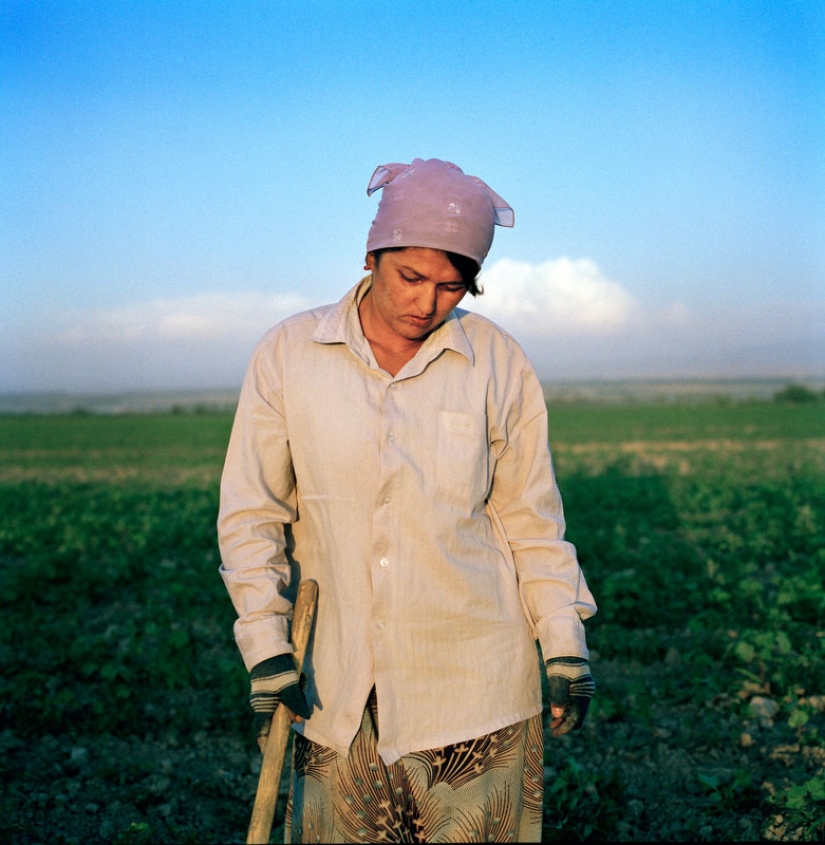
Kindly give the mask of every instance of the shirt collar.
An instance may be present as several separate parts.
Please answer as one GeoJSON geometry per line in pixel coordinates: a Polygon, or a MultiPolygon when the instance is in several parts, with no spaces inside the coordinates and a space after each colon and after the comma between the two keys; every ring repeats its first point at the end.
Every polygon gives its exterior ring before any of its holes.
{"type": "MultiPolygon", "coordinates": [[[[313,335],[313,341],[326,344],[345,343],[360,358],[368,363],[372,360],[368,342],[364,336],[358,313],[358,306],[371,286],[371,275],[361,279],[322,319],[313,335]]],[[[474,365],[474,356],[471,344],[461,323],[461,318],[469,312],[459,308],[450,313],[442,325],[432,332],[420,349],[413,360],[422,358],[425,366],[445,350],[449,349],[466,357],[470,363],[474,365]]]]}

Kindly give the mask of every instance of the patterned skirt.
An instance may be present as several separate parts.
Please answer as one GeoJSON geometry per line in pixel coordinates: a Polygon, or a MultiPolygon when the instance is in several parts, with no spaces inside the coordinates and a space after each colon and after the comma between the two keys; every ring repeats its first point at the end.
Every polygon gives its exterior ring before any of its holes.
{"type": "Polygon", "coordinates": [[[377,704],[374,689],[364,711],[361,727],[347,757],[296,734],[294,746],[294,762],[286,816],[285,841],[298,843],[415,842],[540,842],[541,835],[543,791],[543,729],[540,715],[479,738],[433,750],[411,753],[388,767],[377,754],[377,704]]]}

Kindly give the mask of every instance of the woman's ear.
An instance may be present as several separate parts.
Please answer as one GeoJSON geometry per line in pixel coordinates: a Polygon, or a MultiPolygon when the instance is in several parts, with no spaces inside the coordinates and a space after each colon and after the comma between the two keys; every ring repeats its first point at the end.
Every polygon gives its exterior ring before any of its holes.
{"type": "Polygon", "coordinates": [[[374,272],[375,266],[375,258],[373,252],[367,252],[365,259],[365,264],[364,269],[369,271],[374,272]]]}

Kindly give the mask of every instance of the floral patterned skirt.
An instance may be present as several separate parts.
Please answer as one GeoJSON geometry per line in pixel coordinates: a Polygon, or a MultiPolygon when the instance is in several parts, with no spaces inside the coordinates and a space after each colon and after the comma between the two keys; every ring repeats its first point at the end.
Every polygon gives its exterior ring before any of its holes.
{"type": "Polygon", "coordinates": [[[479,738],[433,750],[411,753],[388,767],[377,754],[377,705],[374,689],[364,711],[361,727],[347,757],[296,734],[294,746],[294,763],[286,816],[285,841],[298,843],[413,842],[540,842],[541,833],[543,789],[543,728],[540,714],[479,738]]]}

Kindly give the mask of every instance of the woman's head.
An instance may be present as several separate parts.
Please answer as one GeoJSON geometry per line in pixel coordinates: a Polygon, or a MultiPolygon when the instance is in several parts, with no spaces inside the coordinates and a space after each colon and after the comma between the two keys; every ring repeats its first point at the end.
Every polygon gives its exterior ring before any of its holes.
{"type": "MultiPolygon", "coordinates": [[[[464,174],[456,165],[436,159],[416,159],[410,164],[390,164],[378,167],[374,173],[367,190],[368,194],[384,189],[368,238],[367,251],[415,246],[436,249],[471,260],[480,269],[492,243],[494,225],[513,226],[513,211],[507,203],[478,178],[464,174]]],[[[466,271],[454,264],[464,277],[466,271]]],[[[477,270],[472,273],[474,282],[477,270]]]]}

